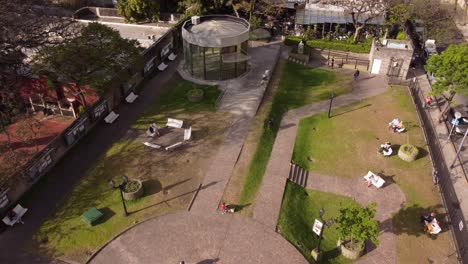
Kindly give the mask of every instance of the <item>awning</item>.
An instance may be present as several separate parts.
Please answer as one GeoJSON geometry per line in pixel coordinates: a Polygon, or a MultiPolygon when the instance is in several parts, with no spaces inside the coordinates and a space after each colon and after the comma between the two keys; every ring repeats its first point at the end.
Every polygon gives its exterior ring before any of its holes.
{"type": "Polygon", "coordinates": [[[225,63],[231,63],[242,62],[250,60],[251,57],[247,55],[240,53],[225,53],[227,54],[222,54],[222,61],[225,63]]]}

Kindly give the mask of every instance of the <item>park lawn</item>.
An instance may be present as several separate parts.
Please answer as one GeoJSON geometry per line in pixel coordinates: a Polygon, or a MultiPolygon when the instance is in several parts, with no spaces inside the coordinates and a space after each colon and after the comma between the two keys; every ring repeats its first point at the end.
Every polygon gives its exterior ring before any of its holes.
{"type": "Polygon", "coordinates": [[[427,258],[442,261],[446,255],[453,253],[450,239],[450,232],[446,232],[438,236],[436,240],[432,240],[422,233],[422,227],[418,221],[421,214],[425,212],[437,211],[441,215],[445,214],[438,192],[433,186],[431,177],[432,167],[422,130],[410,96],[406,87],[392,86],[388,92],[346,107],[333,110],[331,119],[324,113],[305,118],[300,121],[293,154],[293,161],[308,170],[325,175],[331,175],[350,178],[361,177],[366,174],[369,170],[386,176],[387,181],[396,183],[406,195],[407,202],[404,206],[393,218],[393,222],[397,236],[397,250],[399,262],[404,263],[415,263],[427,258]],[[407,143],[415,145],[420,149],[419,159],[410,163],[403,161],[396,155],[400,145],[407,143]],[[408,131],[399,135],[388,130],[388,123],[395,117],[401,118],[408,131]],[[378,146],[386,141],[390,141],[393,146],[394,154],[390,157],[384,157],[377,152],[378,146]]]}
{"type": "Polygon", "coordinates": [[[219,92],[216,87],[194,85],[175,76],[170,83],[172,87],[157,100],[134,124],[123,138],[111,146],[82,178],[69,195],[58,207],[56,211],[45,220],[33,238],[41,244],[41,250],[55,257],[84,263],[87,258],[107,241],[127,228],[152,216],[158,216],[186,208],[203,177],[218,146],[222,143],[224,132],[229,125],[230,115],[214,112],[214,105],[219,92]],[[172,152],[147,148],[137,138],[144,134],[149,124],[156,120],[163,124],[167,117],[178,118],[192,126],[194,138],[186,145],[172,152]],[[144,185],[144,196],[138,200],[126,202],[130,214],[127,218],[122,216],[123,211],[119,193],[108,185],[108,180],[123,175],[142,180],[144,185]],[[87,226],[80,217],[87,209],[95,207],[104,213],[104,219],[98,224],[92,227],[87,226]],[[189,103],[185,96],[186,92],[194,87],[200,88],[205,91],[206,98],[201,103],[189,103]]]}
{"type": "MultiPolygon", "coordinates": [[[[317,247],[318,237],[312,230],[315,219],[319,219],[319,209],[323,208],[325,211],[324,219],[334,218],[338,217],[340,208],[347,205],[358,203],[348,197],[327,193],[317,191],[307,190],[296,184],[288,181],[285,191],[279,218],[278,225],[279,232],[301,252],[310,263],[314,263],[310,252],[317,247]]],[[[329,228],[325,228],[321,245],[321,249],[324,253],[322,263],[352,263],[352,261],[348,260],[340,255],[336,246],[339,236],[336,227],[336,223],[329,228]]]]}
{"type": "Polygon", "coordinates": [[[265,124],[269,119],[273,119],[273,126],[269,128],[262,126],[261,136],[259,137],[256,149],[243,184],[243,188],[239,199],[239,203],[244,204],[250,203],[254,200],[263,178],[281,120],[282,116],[286,111],[329,98],[332,91],[335,95],[339,95],[352,91],[352,83],[351,76],[322,69],[306,67],[292,62],[287,62],[280,74],[280,79],[278,88],[273,98],[273,102],[268,115],[263,124],[265,124]]]}

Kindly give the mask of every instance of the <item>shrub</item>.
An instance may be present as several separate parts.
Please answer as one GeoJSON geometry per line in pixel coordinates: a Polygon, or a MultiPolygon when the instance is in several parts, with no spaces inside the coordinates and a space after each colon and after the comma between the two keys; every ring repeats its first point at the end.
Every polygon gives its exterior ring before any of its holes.
{"type": "MultiPolygon", "coordinates": [[[[365,42],[361,43],[354,44],[347,41],[327,40],[308,40],[306,43],[306,47],[320,49],[329,49],[333,50],[346,51],[360,53],[369,53],[372,43],[372,39],[366,40],[365,42]]],[[[284,44],[288,46],[297,46],[302,39],[301,37],[289,36],[285,38],[284,44]]]]}
{"type": "Polygon", "coordinates": [[[362,247],[365,241],[370,240],[377,246],[379,233],[378,226],[378,222],[375,218],[376,210],[376,204],[373,203],[366,207],[363,207],[353,204],[348,205],[340,209],[340,214],[336,220],[338,225],[337,230],[341,238],[346,241],[350,241],[350,245],[355,245],[357,248],[362,247]]]}
{"type": "Polygon", "coordinates": [[[406,35],[403,31],[399,31],[396,37],[397,40],[404,40],[406,39],[406,35]]]}
{"type": "Polygon", "coordinates": [[[402,159],[406,161],[410,162],[415,160],[419,153],[419,149],[415,146],[410,144],[405,144],[401,145],[398,152],[398,156],[402,159]]]}
{"type": "Polygon", "coordinates": [[[199,97],[203,96],[204,93],[202,89],[201,89],[195,88],[197,89],[192,89],[187,92],[187,96],[190,97],[199,97]]]}
{"type": "Polygon", "coordinates": [[[124,192],[129,193],[135,192],[141,187],[140,182],[134,180],[130,180],[125,186],[124,188],[124,192]]]}

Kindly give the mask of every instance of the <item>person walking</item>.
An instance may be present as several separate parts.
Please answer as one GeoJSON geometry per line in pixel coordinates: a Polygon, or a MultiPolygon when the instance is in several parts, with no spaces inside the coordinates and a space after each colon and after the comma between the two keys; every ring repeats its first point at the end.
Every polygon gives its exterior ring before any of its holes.
{"type": "Polygon", "coordinates": [[[356,71],[353,76],[354,76],[354,79],[356,82],[360,74],[360,72],[361,71],[357,70],[356,71]]]}
{"type": "Polygon", "coordinates": [[[334,68],[334,58],[332,58],[331,63],[331,68],[334,68]]]}

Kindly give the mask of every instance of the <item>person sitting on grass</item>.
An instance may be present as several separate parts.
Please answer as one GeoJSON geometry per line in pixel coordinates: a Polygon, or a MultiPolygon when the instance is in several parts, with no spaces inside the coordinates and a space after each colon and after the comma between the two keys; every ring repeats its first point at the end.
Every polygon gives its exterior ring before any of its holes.
{"type": "Polygon", "coordinates": [[[406,130],[405,129],[405,128],[402,121],[401,122],[398,118],[394,118],[389,124],[389,128],[391,128],[396,134],[396,132],[400,133],[406,130]]]}
{"type": "Polygon", "coordinates": [[[385,142],[385,143],[380,145],[380,147],[379,152],[385,156],[390,156],[392,153],[393,152],[391,147],[391,143],[389,142],[385,142]]]}
{"type": "Polygon", "coordinates": [[[221,214],[230,213],[234,213],[235,209],[233,208],[229,208],[228,205],[225,204],[227,203],[223,202],[220,207],[219,210],[223,213],[221,214]]]}

